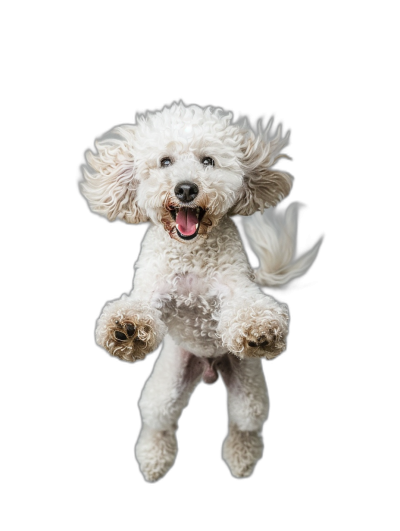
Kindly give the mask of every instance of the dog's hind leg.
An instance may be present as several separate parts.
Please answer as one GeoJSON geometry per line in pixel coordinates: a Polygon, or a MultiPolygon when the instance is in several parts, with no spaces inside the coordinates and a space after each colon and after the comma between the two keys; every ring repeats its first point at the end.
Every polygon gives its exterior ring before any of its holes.
{"type": "Polygon", "coordinates": [[[241,360],[228,353],[222,360],[218,368],[227,387],[228,401],[229,431],[223,445],[222,455],[233,476],[240,478],[251,475],[257,462],[262,456],[263,451],[262,428],[268,416],[269,406],[268,393],[260,359],[245,359],[241,360]]]}
{"type": "Polygon", "coordinates": [[[139,403],[143,423],[141,432],[136,447],[136,456],[141,470],[145,479],[150,482],[156,481],[165,475],[174,463],[177,452],[177,443],[175,433],[178,427],[177,423],[183,409],[187,406],[190,396],[203,375],[203,364],[201,360],[175,344],[170,336],[166,336],[163,348],[152,373],[145,385],[139,403]]]}

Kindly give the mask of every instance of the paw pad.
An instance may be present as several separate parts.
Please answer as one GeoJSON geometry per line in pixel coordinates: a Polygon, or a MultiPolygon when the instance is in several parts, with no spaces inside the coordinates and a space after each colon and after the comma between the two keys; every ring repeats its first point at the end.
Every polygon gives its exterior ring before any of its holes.
{"type": "Polygon", "coordinates": [[[136,329],[134,325],[132,323],[128,322],[122,324],[118,321],[115,321],[115,324],[120,327],[120,329],[114,331],[114,336],[117,341],[128,341],[128,338],[131,338],[134,334],[136,329]]]}
{"type": "Polygon", "coordinates": [[[104,345],[111,354],[127,361],[134,361],[138,359],[144,359],[148,345],[148,338],[151,330],[149,326],[136,324],[130,321],[126,321],[125,319],[117,319],[113,318],[108,328],[108,338],[104,345]]]}
{"type": "Polygon", "coordinates": [[[257,338],[257,342],[252,341],[248,341],[248,345],[251,347],[256,348],[256,347],[265,348],[270,344],[270,341],[268,341],[265,335],[263,335],[257,338]]]}
{"type": "Polygon", "coordinates": [[[255,338],[250,336],[246,341],[248,349],[247,350],[247,355],[254,357],[266,357],[267,359],[271,359],[275,357],[279,354],[284,350],[285,344],[284,337],[275,329],[269,329],[266,333],[255,338]]]}

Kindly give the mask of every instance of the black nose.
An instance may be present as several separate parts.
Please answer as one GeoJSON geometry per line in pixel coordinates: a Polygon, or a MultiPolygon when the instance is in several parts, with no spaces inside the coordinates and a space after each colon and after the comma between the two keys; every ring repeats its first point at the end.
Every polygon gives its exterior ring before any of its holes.
{"type": "Polygon", "coordinates": [[[194,200],[197,195],[198,195],[199,191],[197,185],[193,183],[189,182],[184,182],[177,185],[174,190],[176,196],[181,202],[188,203],[194,200]]]}

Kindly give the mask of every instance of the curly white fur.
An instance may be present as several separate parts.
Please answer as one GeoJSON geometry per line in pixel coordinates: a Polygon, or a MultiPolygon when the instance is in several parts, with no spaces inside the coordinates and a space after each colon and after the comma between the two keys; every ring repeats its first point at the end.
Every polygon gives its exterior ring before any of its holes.
{"type": "Polygon", "coordinates": [[[260,121],[256,134],[245,120],[233,123],[231,113],[209,107],[187,106],[180,102],[157,112],[139,116],[136,125],[118,126],[107,139],[95,144],[99,152],[86,155],[90,168],[85,168],[82,190],[93,210],[113,219],[120,218],[130,223],[151,221],[136,268],[133,292],[106,305],[97,325],[96,341],[113,355],[128,361],[142,359],[157,347],[165,335],[164,347],[139,402],[144,425],[135,451],[142,471],[147,481],[155,481],[164,475],[173,463],[177,452],[175,433],[179,416],[199,380],[211,383],[221,374],[227,386],[230,429],[224,445],[224,457],[234,476],[243,477],[250,474],[262,453],[261,429],[268,413],[268,399],[260,358],[272,359],[285,350],[289,319],[287,306],[264,294],[253,280],[262,285],[281,284],[305,272],[315,259],[320,243],[294,263],[297,206],[289,208],[285,218],[256,214],[245,227],[250,241],[260,260],[260,267],[255,274],[249,264],[236,227],[230,217],[235,214],[251,215],[274,206],[289,193],[293,178],[287,173],[273,168],[288,140],[288,133],[283,137],[280,126],[273,135],[271,120],[264,129],[260,121]],[[192,220],[188,238],[181,233],[183,215],[192,220]],[[192,195],[184,198],[176,190],[187,182],[192,195]]]}

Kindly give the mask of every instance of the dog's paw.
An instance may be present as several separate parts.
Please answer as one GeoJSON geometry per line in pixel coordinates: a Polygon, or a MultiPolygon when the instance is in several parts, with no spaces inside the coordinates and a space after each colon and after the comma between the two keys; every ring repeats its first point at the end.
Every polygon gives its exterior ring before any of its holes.
{"type": "Polygon", "coordinates": [[[156,310],[145,304],[131,300],[125,296],[121,299],[107,304],[104,309],[99,319],[96,331],[96,340],[98,344],[107,350],[110,354],[123,360],[132,362],[143,358],[149,353],[156,349],[163,337],[166,331],[166,327],[159,318],[156,310]]]}
{"type": "Polygon", "coordinates": [[[222,455],[231,472],[234,477],[241,478],[247,477],[251,475],[258,460],[262,457],[263,451],[263,442],[262,437],[257,431],[241,431],[235,426],[231,426],[227,437],[224,441],[222,455]]]}
{"type": "Polygon", "coordinates": [[[286,346],[285,335],[278,323],[269,323],[270,327],[266,327],[263,334],[257,337],[258,331],[250,328],[243,341],[243,354],[248,357],[265,357],[268,359],[273,359],[285,350],[286,346]]]}
{"type": "Polygon", "coordinates": [[[236,312],[226,324],[224,332],[221,336],[225,345],[226,345],[230,352],[241,358],[250,357],[264,357],[268,359],[273,359],[285,350],[286,346],[286,338],[288,331],[289,315],[287,306],[268,299],[262,299],[255,302],[252,306],[239,308],[236,312]]]}
{"type": "Polygon", "coordinates": [[[146,481],[150,482],[154,482],[162,478],[169,470],[172,466],[175,460],[178,448],[174,429],[160,431],[156,430],[152,430],[148,427],[144,426],[138,440],[135,451],[138,462],[142,473],[146,481]]]}
{"type": "Polygon", "coordinates": [[[113,355],[125,360],[132,361],[145,358],[146,352],[146,339],[150,337],[151,331],[150,326],[145,325],[141,325],[137,322],[133,322],[122,319],[115,319],[114,324],[110,323],[109,326],[108,333],[109,337],[105,345],[108,351],[113,355]],[[147,338],[145,339],[140,339],[140,337],[147,338]]]}

